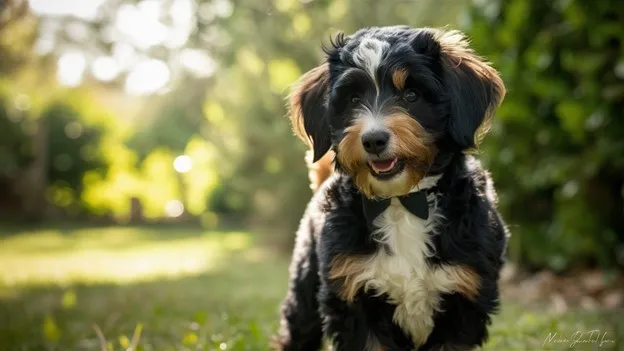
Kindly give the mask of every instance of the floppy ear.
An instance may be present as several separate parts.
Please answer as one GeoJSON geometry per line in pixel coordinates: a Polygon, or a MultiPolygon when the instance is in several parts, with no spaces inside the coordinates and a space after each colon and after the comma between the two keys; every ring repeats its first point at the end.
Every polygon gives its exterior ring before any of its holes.
{"type": "Polygon", "coordinates": [[[450,135],[463,150],[477,147],[487,132],[496,109],[501,103],[506,92],[503,82],[497,71],[479,57],[469,46],[467,40],[460,31],[446,31],[439,34],[437,38],[440,45],[440,53],[444,68],[445,82],[450,91],[451,109],[451,115],[448,126],[450,135]]]}
{"type": "Polygon", "coordinates": [[[295,133],[300,138],[313,149],[313,162],[315,162],[325,155],[331,146],[331,142],[329,125],[326,119],[326,110],[327,112],[326,99],[328,94],[329,82],[329,71],[328,64],[324,63],[308,72],[302,76],[292,91],[290,98],[290,117],[295,133]]]}

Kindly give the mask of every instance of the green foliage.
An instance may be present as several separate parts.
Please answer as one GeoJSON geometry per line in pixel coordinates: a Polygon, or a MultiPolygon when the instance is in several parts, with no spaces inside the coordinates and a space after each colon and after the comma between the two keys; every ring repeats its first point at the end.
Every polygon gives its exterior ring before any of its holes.
{"type": "MultiPolygon", "coordinates": [[[[4,182],[3,186],[15,192],[24,194],[29,191],[29,184],[25,182],[17,189],[11,189],[29,175],[29,167],[35,158],[36,149],[35,144],[37,138],[45,138],[44,154],[40,155],[46,165],[45,177],[46,181],[45,197],[50,203],[67,210],[74,215],[86,209],[85,204],[81,201],[84,175],[90,172],[105,174],[107,166],[102,157],[100,147],[100,140],[105,131],[104,126],[84,118],[82,115],[87,114],[94,118],[92,111],[82,110],[79,104],[70,102],[67,95],[57,99],[52,99],[36,109],[32,106],[31,98],[25,94],[0,94],[0,137],[2,141],[0,145],[0,178],[4,182]],[[44,133],[38,133],[38,128],[44,128],[44,133]],[[35,112],[40,112],[39,116],[32,115],[35,112]]],[[[79,98],[76,94],[68,96],[79,98]]]]}
{"type": "Polygon", "coordinates": [[[70,106],[60,103],[55,103],[44,110],[42,116],[47,126],[49,138],[47,145],[47,158],[51,164],[48,170],[48,178],[52,188],[52,192],[57,192],[61,189],[65,189],[71,193],[75,193],[75,197],[72,202],[78,200],[83,187],[82,181],[84,174],[90,171],[106,172],[106,166],[98,146],[103,130],[93,126],[86,125],[79,119],[79,113],[70,106]]]}
{"type": "Polygon", "coordinates": [[[151,97],[142,114],[146,116],[139,121],[135,131],[128,139],[126,144],[138,153],[140,159],[144,159],[153,150],[160,147],[164,147],[173,152],[183,154],[188,142],[201,129],[203,120],[202,105],[206,96],[206,81],[188,80],[184,85],[165,94],[151,97]]]}
{"type": "MultiPolygon", "coordinates": [[[[68,150],[68,141],[61,126],[51,131],[55,139],[50,171],[57,203],[79,198],[82,185],[86,193],[82,197],[90,212],[99,215],[111,213],[122,218],[128,214],[130,197],[140,198],[148,217],[162,216],[166,202],[187,198],[190,213],[197,215],[204,211],[234,214],[269,228],[276,233],[287,233],[290,240],[310,195],[305,165],[303,161],[304,147],[293,135],[286,114],[284,98],[290,86],[304,72],[321,62],[321,45],[339,31],[352,32],[363,26],[405,23],[431,26],[453,20],[463,1],[437,4],[431,1],[407,3],[401,0],[382,3],[368,0],[305,1],[291,0],[233,2],[229,1],[196,0],[189,18],[192,30],[183,48],[163,42],[151,43],[133,57],[137,60],[155,59],[166,63],[173,75],[167,91],[145,99],[145,106],[132,121],[131,131],[126,134],[105,130],[100,144],[102,164],[96,165],[76,165],[71,170],[60,170],[76,160],[81,144],[68,150]],[[183,177],[174,177],[169,161],[189,151],[189,142],[203,137],[206,146],[217,151],[183,177]],[[181,63],[185,48],[208,54],[215,67],[214,74],[197,79],[181,63]],[[213,181],[221,182],[215,190],[213,181]],[[210,178],[208,182],[200,180],[204,176],[210,178]]],[[[60,89],[55,84],[44,90],[41,77],[51,75],[36,65],[41,59],[32,55],[33,49],[49,52],[52,59],[69,51],[83,53],[87,59],[111,55],[135,40],[104,29],[117,22],[118,10],[140,9],[145,5],[162,6],[158,21],[165,26],[177,26],[172,3],[137,4],[129,0],[98,8],[98,18],[73,17],[61,22],[56,16],[41,16],[12,28],[11,36],[3,36],[0,53],[16,62],[3,69],[9,91],[16,86],[27,92],[37,108],[30,111],[31,120],[36,120],[51,104],[48,94],[55,96],[60,89]],[[37,45],[52,41],[60,43],[50,51],[37,45]],[[19,59],[29,63],[18,70],[19,59]],[[73,34],[82,31],[88,41],[73,34]],[[50,27],[65,29],[50,33],[50,27]]],[[[78,120],[88,119],[97,112],[81,107],[75,110],[78,120]]],[[[133,65],[128,65],[110,85],[114,86],[121,82],[133,65]]],[[[123,103],[122,104],[119,120],[126,119],[123,103]]],[[[90,82],[87,89],[98,85],[90,82]]]]}
{"type": "Polygon", "coordinates": [[[483,156],[496,179],[501,199],[501,207],[511,225],[513,236],[511,251],[514,259],[535,267],[547,266],[559,270],[593,262],[605,266],[624,263],[624,140],[621,136],[624,132],[624,47],[621,42],[624,31],[624,14],[618,0],[590,1],[493,0],[476,2],[468,17],[467,28],[477,51],[492,61],[501,72],[508,91],[507,96],[497,115],[497,121],[483,147],[483,156]]]}
{"type": "Polygon", "coordinates": [[[245,199],[245,195],[240,193],[236,188],[232,188],[228,183],[222,181],[214,188],[208,200],[207,208],[216,213],[227,215],[237,215],[239,216],[248,213],[250,205],[245,199]]]}
{"type": "Polygon", "coordinates": [[[30,153],[30,146],[27,139],[22,130],[22,126],[17,115],[12,115],[12,110],[9,105],[9,101],[8,97],[0,95],[0,139],[2,142],[0,145],[0,176],[7,177],[11,175],[27,165],[30,160],[28,156],[30,153]]]}
{"type": "MultiPolygon", "coordinates": [[[[135,39],[111,32],[122,5],[124,10],[161,6],[158,22],[166,27],[176,22],[171,8],[176,2],[140,3],[124,0],[100,8],[96,18],[71,18],[64,21],[54,16],[27,16],[2,28],[0,39],[0,161],[0,188],[9,189],[37,163],[36,130],[38,122],[49,119],[48,179],[47,199],[61,207],[73,202],[86,213],[128,218],[131,198],[141,200],[146,218],[163,217],[166,205],[184,203],[187,213],[215,226],[217,214],[225,214],[265,227],[289,240],[311,195],[303,158],[305,147],[294,137],[287,118],[284,98],[295,79],[322,61],[320,46],[339,31],[350,33],[364,26],[404,24],[416,26],[438,26],[456,22],[457,14],[468,5],[464,1],[286,0],[239,1],[194,0],[190,17],[188,41],[178,44],[163,41],[130,50],[126,45],[135,39]],[[172,79],[166,89],[146,98],[125,97],[107,100],[110,90],[118,91],[132,64],[124,65],[118,77],[105,84],[93,81],[86,73],[83,88],[64,89],[54,83],[53,62],[67,50],[83,53],[88,67],[95,58],[133,51],[132,60],[159,60],[169,68],[172,79]],[[189,49],[207,54],[210,74],[197,77],[181,63],[189,49]],[[172,161],[184,153],[192,159],[193,167],[188,173],[177,174],[172,161]],[[49,39],[59,44],[45,57],[36,57],[34,49],[49,39]],[[106,112],[110,100],[117,115],[106,112]],[[75,35],[83,27],[85,39],[75,35]],[[82,94],[87,89],[94,90],[93,96],[82,94]]],[[[624,83],[624,50],[621,43],[624,19],[617,0],[584,1],[476,0],[462,18],[478,52],[493,61],[502,74],[509,92],[483,148],[482,158],[492,171],[500,193],[501,207],[514,233],[510,250],[513,259],[532,267],[550,267],[562,270],[589,263],[610,266],[624,263],[623,179],[624,163],[623,119],[624,83]]]]}
{"type": "Polygon", "coordinates": [[[198,135],[215,145],[219,154],[213,168],[223,182],[208,199],[210,210],[220,212],[236,211],[245,217],[249,214],[253,223],[269,228],[274,233],[285,233],[290,241],[305,206],[311,195],[304,160],[304,146],[294,137],[286,115],[285,99],[290,87],[300,75],[321,62],[322,56],[321,45],[339,31],[352,32],[363,26],[409,23],[416,25],[439,25],[453,19],[463,2],[449,2],[441,5],[426,1],[409,3],[401,0],[387,2],[338,0],[334,1],[316,1],[280,0],[235,3],[231,16],[216,21],[217,28],[227,36],[229,45],[215,47],[214,43],[207,43],[219,68],[214,76],[204,81],[185,81],[176,86],[174,91],[163,98],[157,112],[145,126],[141,120],[140,130],[129,145],[141,154],[156,146],[164,146],[177,152],[188,139],[198,135]],[[197,106],[202,108],[204,119],[197,121],[197,106]],[[197,99],[198,92],[205,94],[197,99]]]}

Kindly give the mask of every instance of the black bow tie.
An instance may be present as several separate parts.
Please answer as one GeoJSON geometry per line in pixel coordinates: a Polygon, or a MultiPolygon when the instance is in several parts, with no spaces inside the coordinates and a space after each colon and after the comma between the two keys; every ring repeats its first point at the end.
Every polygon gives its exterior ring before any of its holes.
{"type": "MultiPolygon", "coordinates": [[[[428,219],[429,215],[429,209],[426,190],[422,190],[420,191],[414,192],[403,196],[397,197],[402,205],[412,214],[424,220],[428,219]]],[[[363,195],[362,197],[363,209],[366,220],[369,229],[373,230],[373,221],[391,205],[391,198],[381,199],[369,199],[363,195]]]]}

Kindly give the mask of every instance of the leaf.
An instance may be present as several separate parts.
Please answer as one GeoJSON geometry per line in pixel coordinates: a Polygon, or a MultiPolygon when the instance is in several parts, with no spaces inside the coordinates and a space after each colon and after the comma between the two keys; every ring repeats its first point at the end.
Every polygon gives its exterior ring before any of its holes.
{"type": "Polygon", "coordinates": [[[309,16],[304,13],[298,13],[293,17],[292,21],[292,25],[295,32],[300,36],[305,34],[309,32],[312,26],[312,22],[309,16]]]}
{"type": "Polygon", "coordinates": [[[184,345],[189,346],[191,346],[197,344],[198,340],[198,335],[194,332],[193,332],[190,331],[185,333],[182,341],[184,345]]]}
{"type": "Polygon", "coordinates": [[[207,313],[206,313],[202,311],[197,311],[199,312],[196,312],[194,317],[194,321],[201,325],[206,323],[207,319],[207,313]]]}
{"type": "Polygon", "coordinates": [[[557,117],[558,117],[564,130],[568,132],[576,141],[582,141],[584,134],[585,115],[584,106],[580,101],[567,100],[558,104],[556,108],[557,117]]]}
{"type": "Polygon", "coordinates": [[[53,317],[49,315],[45,317],[43,324],[43,333],[46,339],[46,340],[53,341],[57,341],[60,339],[62,332],[56,323],[53,317]]]}
{"type": "Polygon", "coordinates": [[[270,174],[275,174],[279,173],[282,169],[282,163],[279,158],[272,156],[270,156],[265,159],[265,162],[264,167],[266,172],[270,174]]]}
{"type": "Polygon", "coordinates": [[[291,59],[279,59],[270,61],[269,66],[269,78],[271,90],[275,93],[282,94],[290,84],[292,84],[301,74],[298,65],[291,59]]]}
{"type": "Polygon", "coordinates": [[[338,21],[344,18],[348,10],[348,5],[346,0],[333,0],[332,2],[331,0],[329,7],[327,11],[331,21],[338,21]]]}
{"type": "Polygon", "coordinates": [[[142,323],[138,323],[135,328],[132,338],[131,345],[128,351],[136,350],[141,338],[142,331],[143,327],[142,323]]]}
{"type": "Polygon", "coordinates": [[[220,126],[225,119],[225,112],[223,108],[220,104],[211,101],[205,104],[203,111],[205,117],[208,121],[216,126],[220,126]]]}
{"type": "Polygon", "coordinates": [[[129,338],[125,335],[121,335],[119,338],[119,343],[121,347],[125,349],[129,348],[130,344],[130,342],[129,338]]]}
{"type": "Polygon", "coordinates": [[[259,75],[263,72],[264,68],[264,63],[260,57],[252,49],[243,47],[237,51],[237,61],[240,66],[245,70],[255,75],[259,75]]]}
{"type": "Polygon", "coordinates": [[[62,306],[67,309],[72,308],[76,306],[77,300],[76,294],[74,290],[68,290],[63,294],[62,299],[62,306]]]}
{"type": "Polygon", "coordinates": [[[274,5],[277,10],[281,12],[288,12],[292,10],[298,5],[299,1],[297,0],[274,0],[274,5]]]}

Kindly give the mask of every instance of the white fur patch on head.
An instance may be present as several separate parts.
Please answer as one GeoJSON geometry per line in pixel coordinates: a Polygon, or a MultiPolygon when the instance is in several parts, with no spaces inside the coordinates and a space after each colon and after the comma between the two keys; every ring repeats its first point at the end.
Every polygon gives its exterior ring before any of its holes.
{"type": "Polygon", "coordinates": [[[386,42],[373,38],[363,38],[358,47],[355,51],[353,57],[354,62],[368,73],[375,84],[378,91],[378,86],[376,78],[376,72],[382,60],[383,55],[390,45],[386,42]]]}
{"type": "Polygon", "coordinates": [[[382,130],[387,131],[387,128],[384,122],[383,116],[380,116],[376,114],[367,107],[362,105],[362,110],[356,117],[362,124],[361,135],[370,132],[382,130]]]}

